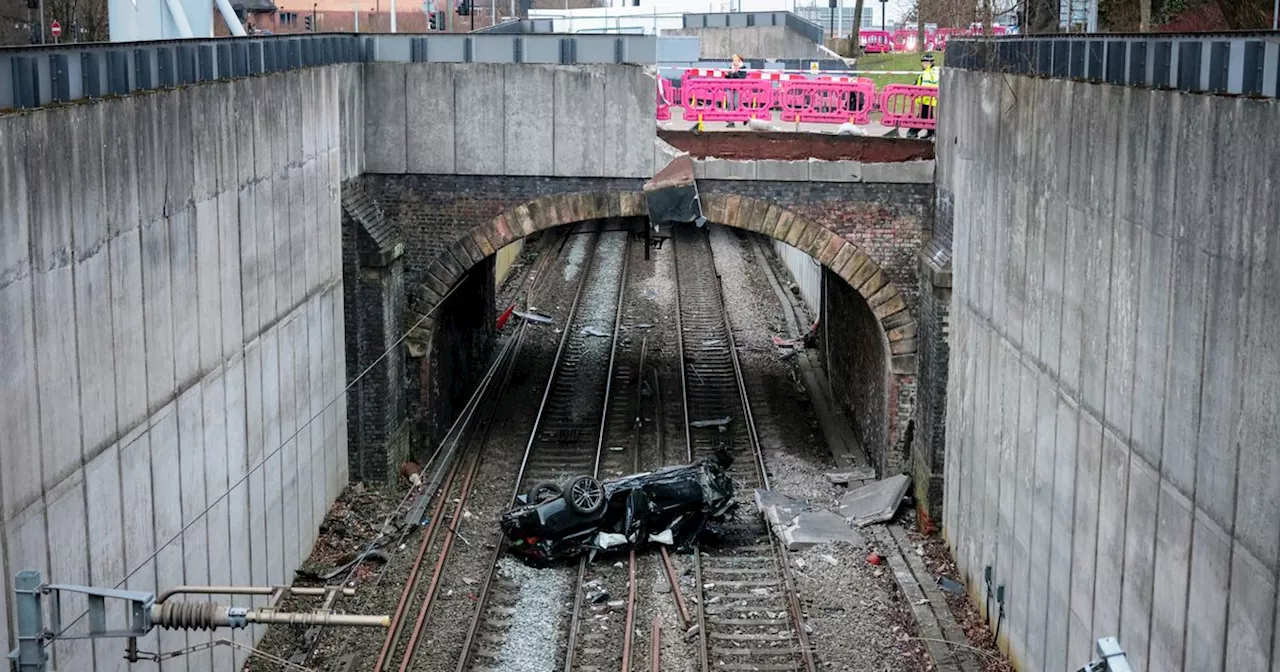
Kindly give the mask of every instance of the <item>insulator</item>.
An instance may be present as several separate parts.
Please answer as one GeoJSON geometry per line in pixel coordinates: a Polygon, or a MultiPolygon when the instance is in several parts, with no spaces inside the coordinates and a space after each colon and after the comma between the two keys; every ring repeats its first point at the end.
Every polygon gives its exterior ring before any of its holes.
{"type": "Polygon", "coordinates": [[[153,625],[168,629],[211,630],[229,625],[226,606],[210,602],[165,602],[152,608],[153,625]]]}

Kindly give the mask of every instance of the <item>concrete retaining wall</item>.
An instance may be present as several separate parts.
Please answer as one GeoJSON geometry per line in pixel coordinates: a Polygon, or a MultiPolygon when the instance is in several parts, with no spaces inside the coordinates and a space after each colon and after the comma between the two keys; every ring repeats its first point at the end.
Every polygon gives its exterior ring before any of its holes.
{"type": "Polygon", "coordinates": [[[1001,640],[1024,670],[1073,670],[1091,659],[1094,638],[1117,634],[1135,670],[1271,670],[1275,660],[1280,504],[1280,386],[1280,301],[1280,191],[1274,169],[1278,138],[1257,130],[1280,127],[1280,106],[1273,102],[949,70],[942,77],[949,103],[940,109],[939,216],[954,211],[955,260],[944,527],[972,594],[982,593],[983,568],[990,565],[1007,598],[1001,640]],[[1088,133],[1080,130],[1079,119],[1097,120],[1088,133]]]}
{"type": "Polygon", "coordinates": [[[628,65],[557,65],[466,63],[383,63],[365,63],[365,168],[369,173],[550,176],[567,177],[650,177],[655,136],[656,80],[641,67],[628,65]]]}
{"type": "Polygon", "coordinates": [[[784,26],[745,26],[718,28],[689,28],[662,31],[664,35],[690,35],[700,37],[700,56],[704,59],[730,59],[735,53],[745,58],[817,58],[820,54],[817,43],[801,34],[784,26]]]}
{"type": "MultiPolygon", "coordinates": [[[[0,373],[0,495],[1,607],[7,617],[5,651],[14,644],[10,574],[25,568],[40,570],[52,581],[151,591],[184,583],[286,584],[309,549],[328,504],[347,481],[345,404],[325,405],[344,389],[339,211],[339,180],[360,172],[359,141],[341,137],[341,123],[359,115],[359,66],[334,66],[0,116],[0,373]]],[[[123,670],[123,640],[80,641],[54,647],[56,670],[123,670]]],[[[225,646],[164,662],[163,670],[229,670],[242,659],[225,646]]],[[[171,651],[209,636],[169,631],[140,641],[140,649],[171,651]]],[[[84,600],[64,600],[65,619],[81,614],[84,600]]],[[[247,645],[254,632],[236,631],[234,638],[247,645]]]]}

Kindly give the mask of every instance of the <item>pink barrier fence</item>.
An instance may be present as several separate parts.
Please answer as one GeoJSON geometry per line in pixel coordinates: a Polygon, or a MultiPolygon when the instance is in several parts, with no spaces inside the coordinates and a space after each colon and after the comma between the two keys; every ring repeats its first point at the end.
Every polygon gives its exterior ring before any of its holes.
{"type": "Polygon", "coordinates": [[[937,88],[894,84],[877,91],[873,82],[867,78],[827,77],[808,79],[799,74],[773,73],[767,78],[758,76],[745,79],[726,79],[720,74],[709,76],[690,76],[686,73],[679,87],[660,77],[657,88],[657,119],[665,121],[673,118],[672,107],[682,107],[682,120],[699,121],[745,122],[752,119],[772,121],[774,110],[779,110],[781,121],[792,122],[869,124],[873,111],[881,112],[880,124],[888,127],[932,130],[936,128],[937,88]]]}
{"type": "Polygon", "coordinates": [[[867,79],[860,79],[798,81],[785,83],[779,91],[777,98],[782,120],[787,122],[842,123],[867,124],[870,120],[870,115],[875,99],[875,84],[867,79]]]}
{"type": "Polygon", "coordinates": [[[888,85],[881,91],[879,105],[882,116],[880,122],[883,126],[932,130],[936,128],[936,112],[938,88],[904,85],[888,85]]]}
{"type": "Polygon", "coordinates": [[[684,105],[684,119],[690,121],[701,119],[707,121],[745,122],[751,119],[772,120],[775,95],[772,81],[745,79],[685,79],[680,88],[680,100],[684,105]]]}

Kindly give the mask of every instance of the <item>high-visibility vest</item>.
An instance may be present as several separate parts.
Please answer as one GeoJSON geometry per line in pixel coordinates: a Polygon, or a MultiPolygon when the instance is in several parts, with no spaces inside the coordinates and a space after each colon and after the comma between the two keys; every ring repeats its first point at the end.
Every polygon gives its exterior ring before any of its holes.
{"type": "MultiPolygon", "coordinates": [[[[936,88],[938,87],[938,74],[935,68],[930,67],[922,71],[918,76],[915,85],[936,88]]],[[[922,97],[918,99],[921,105],[937,106],[937,100],[933,97],[922,97]]]]}

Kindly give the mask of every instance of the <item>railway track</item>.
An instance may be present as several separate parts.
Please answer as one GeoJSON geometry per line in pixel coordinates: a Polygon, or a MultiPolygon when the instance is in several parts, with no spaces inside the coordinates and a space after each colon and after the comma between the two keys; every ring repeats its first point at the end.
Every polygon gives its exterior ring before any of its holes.
{"type": "MultiPolygon", "coordinates": [[[[636,590],[637,559],[633,549],[620,566],[606,562],[593,564],[585,557],[580,560],[564,671],[597,672],[605,670],[630,670],[632,665],[633,638],[637,599],[636,590]],[[626,611],[619,619],[620,608],[626,611]]],[[[642,336],[638,343],[634,339],[620,337],[615,343],[609,367],[609,381],[599,437],[595,475],[599,480],[641,472],[641,386],[646,374],[647,337],[642,336]]],[[[624,325],[624,308],[628,301],[619,300],[614,332],[622,335],[625,326],[634,332],[634,325],[624,325]]],[[[620,290],[620,297],[627,297],[625,284],[620,290]]]]}
{"type": "MultiPolygon", "coordinates": [[[[447,464],[427,518],[427,525],[394,615],[390,629],[372,669],[376,672],[405,672],[413,668],[421,640],[457,539],[465,539],[459,530],[466,516],[466,508],[490,438],[502,401],[518,363],[524,364],[523,370],[539,367],[521,359],[529,324],[521,319],[471,401],[464,408],[436,452],[445,454],[441,461],[447,464]],[[428,576],[425,562],[428,557],[437,559],[428,576]]],[[[566,236],[562,236],[548,244],[549,251],[541,257],[526,277],[519,292],[529,297],[544,285],[544,276],[553,266],[552,261],[562,256],[566,236]]]]}
{"type": "MultiPolygon", "coordinates": [[[[598,237],[586,272],[581,274],[552,369],[517,476],[512,501],[522,492],[537,491],[546,483],[559,482],[568,476],[598,473],[603,450],[602,435],[608,423],[607,401],[612,380],[610,363],[615,357],[619,334],[618,323],[626,272],[628,236],[624,230],[593,234],[598,237]]],[[[511,575],[500,571],[506,544],[497,539],[488,575],[481,589],[476,610],[457,665],[457,671],[526,669],[527,665],[511,663],[507,658],[524,644],[507,642],[507,633],[528,597],[511,575]]],[[[556,632],[558,616],[543,615],[548,632],[556,632]]],[[[572,569],[550,569],[543,572],[572,572],[572,569]]],[[[561,647],[559,641],[539,643],[561,647]]],[[[562,656],[567,662],[574,657],[565,652],[562,656]]]]}
{"type": "MultiPolygon", "coordinates": [[[[785,554],[759,515],[739,515],[725,525],[723,541],[714,548],[698,547],[695,554],[699,664],[701,670],[814,671],[814,663],[785,554]]],[[[735,457],[731,470],[742,511],[753,509],[753,489],[770,487],[709,240],[705,230],[677,226],[671,243],[675,257],[682,379],[688,459],[693,460],[725,448],[735,457]]]]}

